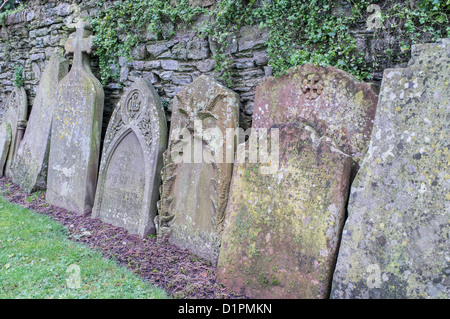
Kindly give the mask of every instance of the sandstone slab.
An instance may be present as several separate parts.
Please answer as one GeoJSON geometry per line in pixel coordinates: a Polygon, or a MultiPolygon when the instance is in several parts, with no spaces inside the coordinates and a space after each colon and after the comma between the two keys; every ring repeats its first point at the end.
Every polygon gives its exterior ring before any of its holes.
{"type": "Polygon", "coordinates": [[[256,88],[256,92],[253,113],[252,128],[268,128],[275,124],[303,121],[308,123],[319,131],[320,135],[325,135],[335,140],[344,152],[352,156],[355,168],[355,173],[358,166],[362,161],[370,139],[378,98],[376,93],[371,85],[358,81],[346,72],[330,66],[324,67],[307,64],[289,70],[287,75],[280,77],[268,77],[261,85],[256,88]]]}
{"type": "Polygon", "coordinates": [[[54,54],[50,59],[40,80],[37,94],[34,100],[27,127],[23,139],[18,148],[13,169],[13,182],[18,185],[27,192],[30,192],[46,188],[47,177],[48,159],[50,148],[50,140],[51,126],[53,114],[53,103],[55,92],[59,82],[68,72],[68,61],[60,56],[54,54]]]}
{"type": "Polygon", "coordinates": [[[92,36],[85,23],[81,19],[77,25],[77,32],[70,37],[65,46],[67,52],[74,52],[74,58],[73,65],[69,73],[60,82],[56,90],[53,107],[54,111],[51,134],[51,143],[47,181],[47,202],[79,214],[87,214],[91,212],[94,202],[100,153],[100,139],[103,111],[104,95],[102,86],[92,73],[89,66],[89,55],[92,51],[92,36]]]}
{"type": "Polygon", "coordinates": [[[387,69],[384,73],[379,103],[369,150],[351,190],[348,212],[349,217],[345,225],[335,273],[333,279],[332,298],[437,298],[449,299],[450,295],[450,257],[449,253],[450,189],[449,161],[450,67],[450,39],[434,44],[415,45],[412,51],[412,59],[405,69],[387,69]]]}
{"type": "Polygon", "coordinates": [[[239,98],[237,94],[223,86],[208,76],[202,75],[189,85],[185,87],[176,95],[172,108],[172,117],[168,149],[164,154],[164,166],[162,172],[161,200],[159,204],[159,226],[158,235],[162,240],[166,240],[182,248],[186,248],[216,265],[220,246],[220,235],[224,221],[225,211],[232,172],[234,153],[234,149],[225,150],[226,129],[234,129],[238,126],[239,98]],[[231,156],[231,161],[225,159],[227,155],[231,156]]]}
{"type": "MultiPolygon", "coordinates": [[[[15,156],[17,148],[20,143],[22,135],[19,133],[23,133],[24,125],[26,126],[26,122],[28,114],[27,96],[24,87],[19,88],[14,87],[7,100],[5,107],[5,112],[3,118],[3,122],[6,126],[2,130],[4,135],[2,139],[5,140],[10,140],[6,157],[6,161],[1,168],[2,173],[11,178],[12,176],[12,168],[14,164],[15,156]],[[10,138],[8,137],[10,133],[10,138]]],[[[3,150],[0,150],[1,154],[5,155],[5,148],[7,143],[3,143],[3,150]]]]}
{"type": "Polygon", "coordinates": [[[349,186],[349,179],[352,163],[350,156],[344,154],[332,140],[326,137],[321,137],[312,127],[300,122],[272,126],[267,134],[269,144],[273,143],[272,130],[279,130],[279,164],[274,174],[263,174],[261,169],[266,163],[251,163],[247,157],[245,163],[235,164],[226,215],[226,221],[218,264],[218,280],[229,288],[252,298],[326,298],[329,292],[329,286],[334,267],[339,240],[345,217],[345,208],[349,186]]]}
{"type": "Polygon", "coordinates": [[[162,155],[167,146],[167,128],[165,115],[161,101],[152,85],[143,79],[139,79],[130,86],[124,94],[119,104],[115,109],[107,129],[102,154],[95,203],[92,214],[92,218],[99,218],[104,221],[125,228],[130,232],[145,236],[156,233],[154,222],[157,212],[157,202],[159,198],[160,172],[162,165],[162,155]]]}

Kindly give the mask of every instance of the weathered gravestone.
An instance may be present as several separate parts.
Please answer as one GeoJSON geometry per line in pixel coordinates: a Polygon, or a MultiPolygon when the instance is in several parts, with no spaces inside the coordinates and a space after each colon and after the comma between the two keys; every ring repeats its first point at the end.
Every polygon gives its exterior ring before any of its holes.
{"type": "Polygon", "coordinates": [[[248,157],[245,163],[235,164],[229,201],[226,212],[226,221],[218,265],[218,280],[230,288],[252,298],[323,298],[327,297],[337,252],[340,234],[344,223],[345,209],[349,186],[349,180],[352,164],[351,157],[343,153],[329,137],[322,137],[311,127],[302,122],[272,126],[267,134],[260,137],[260,146],[262,139],[268,138],[267,144],[274,148],[272,131],[279,129],[279,163],[275,174],[263,174],[261,170],[267,163],[250,163],[248,157]]]}
{"type": "Polygon", "coordinates": [[[330,66],[324,67],[307,64],[289,70],[288,74],[279,78],[269,77],[256,90],[252,128],[268,128],[275,124],[303,121],[308,123],[316,129],[320,134],[333,138],[344,152],[352,156],[354,163],[354,175],[366,152],[372,129],[377,103],[377,95],[372,86],[366,83],[359,82],[346,72],[330,66]]]}
{"type": "Polygon", "coordinates": [[[0,125],[0,168],[1,166],[0,173],[0,177],[3,177],[4,169],[8,154],[11,143],[11,136],[12,134],[11,129],[11,125],[8,123],[2,122],[0,125]]]}
{"type": "Polygon", "coordinates": [[[167,124],[161,101],[152,85],[145,80],[140,79],[133,84],[123,96],[118,106],[114,111],[105,136],[94,208],[92,213],[92,217],[101,219],[114,225],[124,227],[131,233],[136,233],[142,236],[150,234],[156,234],[154,219],[157,213],[157,202],[159,198],[160,172],[162,165],[162,155],[167,146],[167,124]]]}
{"type": "Polygon", "coordinates": [[[76,36],[69,39],[65,46],[66,51],[74,53],[73,65],[69,73],[60,82],[56,90],[54,101],[54,114],[52,124],[46,197],[49,203],[79,214],[90,214],[94,201],[98,168],[104,95],[102,86],[92,73],[89,66],[89,55],[92,49],[92,33],[86,29],[87,25],[81,20],[77,24],[76,36]]]}
{"type": "Polygon", "coordinates": [[[182,248],[186,248],[216,265],[220,246],[220,233],[223,225],[234,156],[234,149],[226,148],[226,130],[231,128],[233,135],[238,123],[239,99],[237,94],[221,85],[209,77],[202,75],[189,85],[183,88],[174,100],[169,142],[168,149],[164,154],[164,166],[162,171],[161,200],[159,204],[159,226],[158,235],[162,240],[166,240],[182,248]]]}
{"type": "Polygon", "coordinates": [[[67,60],[57,55],[53,55],[50,59],[40,81],[37,94],[34,101],[26,131],[22,141],[19,146],[15,159],[13,169],[13,182],[28,192],[46,188],[47,177],[48,157],[50,149],[50,138],[52,118],[53,116],[54,98],[59,81],[67,74],[69,65],[67,60]]]}
{"type": "Polygon", "coordinates": [[[369,150],[351,190],[349,205],[349,217],[345,225],[336,268],[333,279],[331,298],[449,298],[450,283],[449,228],[450,222],[449,163],[450,83],[450,39],[436,44],[415,45],[412,51],[412,59],[406,69],[385,69],[379,103],[369,150]]]}
{"type": "Polygon", "coordinates": [[[27,114],[28,110],[27,101],[27,97],[24,87],[19,88],[14,87],[7,100],[5,108],[5,111],[0,131],[1,148],[0,153],[2,160],[0,163],[1,166],[0,171],[1,171],[0,175],[3,176],[3,172],[7,177],[12,177],[12,167],[14,163],[17,146],[20,143],[23,131],[26,125],[27,114]]]}

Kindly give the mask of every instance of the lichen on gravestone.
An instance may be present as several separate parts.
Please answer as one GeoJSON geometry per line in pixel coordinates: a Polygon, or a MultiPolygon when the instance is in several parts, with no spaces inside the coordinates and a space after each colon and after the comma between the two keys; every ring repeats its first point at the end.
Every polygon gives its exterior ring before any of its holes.
{"type": "Polygon", "coordinates": [[[437,298],[448,299],[450,295],[449,265],[450,197],[449,155],[450,73],[450,39],[445,39],[439,42],[413,46],[412,58],[407,68],[399,69],[386,69],[384,73],[379,102],[368,153],[351,189],[348,211],[349,215],[345,225],[336,268],[333,278],[331,298],[437,298]]]}
{"type": "Polygon", "coordinates": [[[67,60],[58,55],[53,55],[50,59],[40,80],[37,94],[34,100],[26,131],[17,151],[13,169],[13,182],[18,185],[27,192],[31,192],[41,189],[46,189],[48,160],[50,148],[50,141],[51,125],[54,113],[53,106],[53,101],[59,81],[67,74],[69,65],[67,60]]]}
{"type": "MultiPolygon", "coordinates": [[[[238,126],[239,98],[237,94],[217,82],[208,76],[202,75],[186,86],[176,95],[172,107],[171,131],[167,150],[164,154],[164,165],[162,172],[161,199],[159,203],[158,230],[159,239],[187,249],[216,265],[219,252],[220,242],[220,234],[224,221],[224,217],[232,171],[232,161],[226,161],[225,139],[227,129],[235,130],[238,126]],[[218,137],[215,143],[205,132],[219,129],[220,135],[216,131],[210,135],[218,137]],[[211,160],[205,159],[205,154],[222,154],[211,160]],[[223,148],[216,148],[216,142],[223,142],[223,148]]],[[[234,158],[234,146],[231,151],[234,158]]]]}

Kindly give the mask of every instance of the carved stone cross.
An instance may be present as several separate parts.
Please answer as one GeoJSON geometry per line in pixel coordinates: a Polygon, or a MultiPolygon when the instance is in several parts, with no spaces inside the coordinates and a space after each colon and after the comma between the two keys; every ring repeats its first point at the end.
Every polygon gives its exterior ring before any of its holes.
{"type": "Polygon", "coordinates": [[[71,38],[66,41],[65,47],[66,53],[74,53],[73,67],[82,67],[82,61],[83,53],[92,54],[93,44],[92,42],[93,38],[92,33],[89,29],[91,28],[88,23],[81,19],[80,19],[76,25],[75,38],[71,38]]]}

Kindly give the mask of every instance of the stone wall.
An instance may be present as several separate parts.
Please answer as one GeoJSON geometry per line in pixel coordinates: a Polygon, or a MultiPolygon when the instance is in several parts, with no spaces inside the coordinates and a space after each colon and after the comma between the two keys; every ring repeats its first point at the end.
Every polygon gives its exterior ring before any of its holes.
{"type": "MultiPolygon", "coordinates": [[[[14,71],[18,65],[24,65],[24,86],[28,95],[29,111],[31,108],[45,63],[54,52],[64,53],[64,44],[69,35],[74,29],[70,25],[78,14],[84,17],[95,15],[97,9],[93,0],[83,1],[31,0],[24,1],[25,10],[8,16],[4,26],[0,26],[0,116],[2,116],[6,98],[13,88],[14,71]]],[[[170,121],[171,99],[184,85],[188,84],[201,74],[211,74],[218,79],[218,74],[214,72],[215,62],[211,57],[217,48],[212,41],[196,37],[193,28],[196,24],[189,26],[168,24],[164,27],[168,30],[174,29],[177,33],[168,40],[156,39],[154,35],[148,34],[145,41],[139,44],[133,51],[133,60],[128,63],[123,58],[121,62],[120,79],[125,86],[129,86],[132,80],[137,77],[144,77],[154,85],[162,99],[167,101],[166,106],[167,117],[170,121]]],[[[255,27],[243,27],[230,44],[230,52],[233,58],[232,74],[233,84],[231,88],[240,95],[240,126],[246,128],[250,127],[255,89],[271,71],[265,49],[265,41],[268,35],[267,31],[255,27]]],[[[353,30],[353,34],[357,42],[359,51],[364,53],[368,62],[383,55],[383,46],[371,33],[364,30],[365,25],[361,25],[360,29],[353,30]]],[[[108,83],[105,87],[105,101],[103,131],[103,136],[110,116],[122,93],[122,87],[117,83],[108,83]]],[[[384,69],[390,66],[381,57],[379,67],[373,71],[374,82],[379,83],[384,69]]],[[[98,61],[94,57],[92,64],[93,71],[99,79],[98,61]]],[[[207,5],[211,5],[212,1],[207,1],[207,5]]],[[[347,8],[343,5],[343,13],[347,8]]]]}

